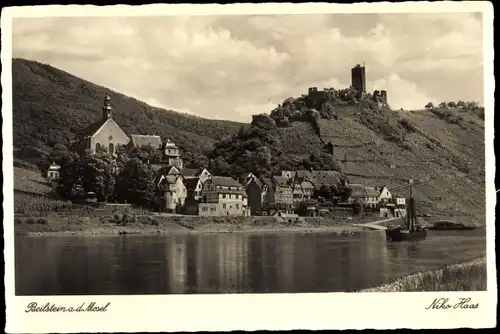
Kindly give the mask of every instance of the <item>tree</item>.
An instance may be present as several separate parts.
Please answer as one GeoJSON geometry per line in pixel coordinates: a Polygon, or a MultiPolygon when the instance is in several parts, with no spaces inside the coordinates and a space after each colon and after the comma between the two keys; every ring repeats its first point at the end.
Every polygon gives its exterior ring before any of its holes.
{"type": "Polygon", "coordinates": [[[332,192],[329,186],[325,185],[322,185],[315,193],[315,197],[322,197],[326,199],[328,199],[332,198],[332,192]]]}
{"type": "Polygon", "coordinates": [[[210,167],[215,175],[218,175],[225,176],[229,175],[230,169],[230,167],[226,160],[225,160],[223,156],[218,156],[213,160],[211,162],[211,167],[210,167]]]}
{"type": "Polygon", "coordinates": [[[434,108],[434,104],[432,102],[428,102],[425,106],[426,109],[430,109],[434,108]]]}
{"type": "Polygon", "coordinates": [[[361,203],[356,199],[352,205],[353,213],[354,216],[356,216],[360,215],[363,211],[363,207],[362,203],[361,203]]]}
{"type": "Polygon", "coordinates": [[[474,101],[469,101],[465,104],[467,105],[467,109],[472,110],[477,109],[478,107],[478,103],[474,101]]]}
{"type": "Polygon", "coordinates": [[[450,108],[454,108],[456,107],[456,103],[453,101],[451,101],[447,103],[447,106],[450,108]]]}
{"type": "Polygon", "coordinates": [[[341,195],[342,199],[344,202],[348,200],[351,197],[352,193],[352,188],[348,187],[343,187],[341,195]]]}
{"type": "Polygon", "coordinates": [[[126,161],[121,172],[117,175],[116,190],[116,196],[117,200],[142,206],[148,206],[152,203],[155,193],[156,188],[155,185],[155,173],[147,164],[141,161],[137,156],[126,161]]]}
{"type": "Polygon", "coordinates": [[[440,108],[446,108],[447,107],[447,103],[445,102],[441,102],[439,105],[440,108]]]}
{"type": "Polygon", "coordinates": [[[459,100],[456,105],[456,107],[463,109],[467,108],[466,107],[466,103],[464,101],[460,100],[459,100]]]}

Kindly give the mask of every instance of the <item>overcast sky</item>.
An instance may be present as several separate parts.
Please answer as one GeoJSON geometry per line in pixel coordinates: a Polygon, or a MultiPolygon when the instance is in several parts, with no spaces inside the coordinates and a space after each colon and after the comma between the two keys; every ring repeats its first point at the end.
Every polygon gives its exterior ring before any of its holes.
{"type": "Polygon", "coordinates": [[[390,105],[394,108],[421,108],[429,101],[438,102],[446,100],[473,100],[483,103],[483,59],[481,14],[466,13],[438,14],[363,14],[163,17],[127,18],[17,18],[13,20],[13,56],[47,63],[97,84],[104,86],[154,105],[211,118],[250,121],[252,114],[270,111],[285,99],[305,93],[310,86],[343,88],[350,86],[350,68],[363,61],[367,67],[367,90],[386,89],[390,105]]]}

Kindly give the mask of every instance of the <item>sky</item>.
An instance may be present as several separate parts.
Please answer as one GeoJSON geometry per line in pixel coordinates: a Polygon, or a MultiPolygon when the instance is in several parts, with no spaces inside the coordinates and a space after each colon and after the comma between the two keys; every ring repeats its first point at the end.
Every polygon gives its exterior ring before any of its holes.
{"type": "Polygon", "coordinates": [[[125,17],[13,18],[13,57],[34,60],[54,66],[84,79],[156,106],[203,117],[248,122],[253,114],[268,113],[285,99],[307,93],[308,87],[347,88],[350,84],[350,69],[358,63],[366,66],[368,91],[385,89],[392,109],[422,109],[427,102],[458,100],[483,102],[483,72],[482,17],[480,13],[450,13],[400,14],[269,15],[255,16],[250,15],[125,17]]]}

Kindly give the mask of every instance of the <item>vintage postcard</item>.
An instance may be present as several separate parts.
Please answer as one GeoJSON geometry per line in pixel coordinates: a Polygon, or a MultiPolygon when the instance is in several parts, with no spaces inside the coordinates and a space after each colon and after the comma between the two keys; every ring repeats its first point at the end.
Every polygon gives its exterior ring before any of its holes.
{"type": "Polygon", "coordinates": [[[479,328],[496,327],[495,195],[493,37],[493,7],[486,1],[357,4],[272,4],[101,6],[44,6],[3,8],[1,20],[3,150],[6,331],[12,333],[132,332],[324,329],[479,328]]]}

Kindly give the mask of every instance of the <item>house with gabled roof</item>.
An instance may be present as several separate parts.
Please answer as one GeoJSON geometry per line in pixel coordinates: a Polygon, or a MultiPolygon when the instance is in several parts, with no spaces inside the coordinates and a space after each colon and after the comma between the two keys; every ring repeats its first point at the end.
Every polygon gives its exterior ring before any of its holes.
{"type": "Polygon", "coordinates": [[[185,179],[200,179],[202,184],[212,176],[210,172],[205,168],[183,168],[181,172],[185,179]]]}
{"type": "Polygon", "coordinates": [[[293,192],[292,181],[285,176],[272,176],[271,178],[265,177],[260,179],[267,190],[264,196],[264,207],[270,215],[277,210],[282,210],[286,213],[293,213],[295,208],[293,198],[293,192]]]}
{"type": "Polygon", "coordinates": [[[246,183],[245,188],[246,193],[248,197],[248,206],[250,207],[252,215],[260,215],[260,214],[265,203],[266,196],[268,189],[268,185],[266,184],[260,179],[254,176],[255,177],[250,177],[246,183]]]}
{"type": "Polygon", "coordinates": [[[350,187],[352,191],[350,197],[349,202],[352,203],[356,201],[365,205],[369,207],[374,208],[378,206],[380,202],[388,202],[392,197],[386,186],[378,187],[374,187],[366,186],[358,184],[351,184],[350,187]]]}
{"type": "Polygon", "coordinates": [[[230,177],[218,176],[213,176],[205,182],[202,189],[198,212],[199,216],[250,216],[251,214],[250,210],[248,207],[248,198],[243,186],[236,180],[230,177]]]}
{"type": "Polygon", "coordinates": [[[185,203],[187,195],[186,189],[182,175],[178,174],[169,174],[159,173],[156,184],[158,192],[160,195],[160,212],[180,213],[185,203]]]}

